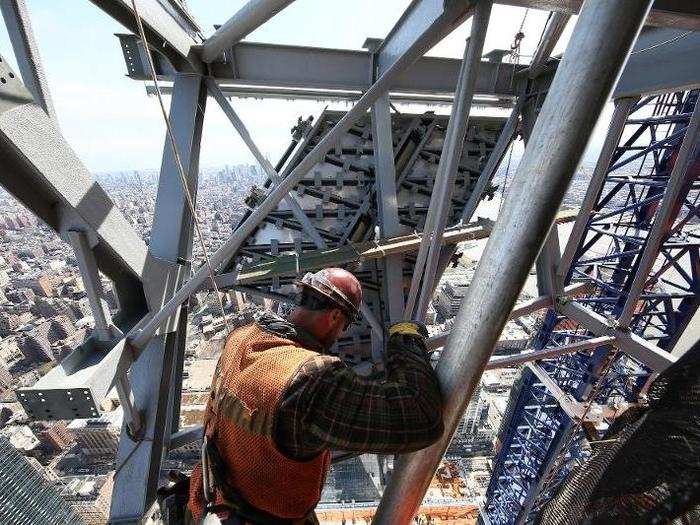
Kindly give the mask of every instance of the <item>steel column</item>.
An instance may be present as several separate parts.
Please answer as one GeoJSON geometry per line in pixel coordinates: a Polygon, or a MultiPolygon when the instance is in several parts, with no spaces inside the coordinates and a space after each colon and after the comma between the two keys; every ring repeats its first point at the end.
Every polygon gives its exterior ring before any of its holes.
{"type": "Polygon", "coordinates": [[[688,177],[689,171],[697,159],[700,148],[700,104],[696,103],[691,119],[685,131],[685,135],[670,175],[669,183],[664,193],[660,206],[655,215],[653,224],[637,267],[634,279],[627,294],[623,309],[619,316],[618,321],[623,328],[628,327],[632,319],[637,302],[645,286],[659,252],[659,248],[671,228],[679,206],[678,200],[684,188],[688,187],[688,177]]]}
{"type": "Polygon", "coordinates": [[[436,186],[431,197],[428,213],[425,222],[423,239],[418,253],[404,314],[405,318],[411,318],[422,321],[432,296],[433,288],[443,235],[458,168],[461,160],[463,147],[480,59],[482,53],[492,5],[491,0],[483,0],[478,3],[472,22],[471,35],[466,45],[455,98],[436,175],[436,186]]]}
{"type": "Polygon", "coordinates": [[[34,37],[29,14],[27,10],[25,0],[5,0],[0,3],[0,7],[23,81],[25,85],[33,95],[35,101],[57,125],[56,117],[39,51],[34,37]]]}
{"type": "MultiPolygon", "coordinates": [[[[163,452],[168,447],[173,417],[178,417],[172,407],[180,405],[173,398],[172,379],[179,376],[174,366],[181,361],[176,354],[185,350],[178,342],[187,335],[176,330],[186,328],[186,323],[179,323],[176,315],[173,321],[156,336],[150,339],[137,361],[132,364],[129,375],[134,397],[135,410],[141,415],[143,423],[142,435],[140,441],[133,441],[123,427],[117,458],[118,471],[115,477],[109,522],[138,521],[154,502],[163,452]]],[[[185,270],[176,275],[155,271],[144,276],[144,281],[160,293],[154,293],[149,307],[156,308],[169,299],[178,285],[178,277],[189,272],[189,261],[192,251],[193,218],[188,207],[172,145],[166,136],[149,250],[153,257],[175,266],[183,265],[185,270]]],[[[207,93],[202,77],[197,75],[179,75],[176,79],[170,110],[170,119],[179,155],[186,173],[188,188],[194,199],[197,187],[200,145],[207,93]]],[[[179,305],[172,314],[178,314],[179,305]]]]}
{"type": "Polygon", "coordinates": [[[503,211],[496,224],[456,318],[454,326],[437,367],[445,404],[444,413],[445,433],[437,443],[421,451],[400,458],[377,512],[376,524],[408,524],[415,514],[443,454],[480,378],[493,347],[499,336],[553,221],[554,217],[587,144],[591,132],[651,6],[652,1],[622,0],[613,3],[606,0],[588,0],[583,7],[565,54],[556,74],[505,202],[503,211]]]}
{"type": "MultiPolygon", "coordinates": [[[[403,229],[399,222],[393,140],[392,135],[391,117],[388,94],[384,94],[375,103],[372,108],[372,130],[376,188],[376,197],[379,219],[379,232],[382,239],[402,235],[403,229]]],[[[383,258],[384,276],[388,317],[391,323],[400,322],[403,318],[404,296],[403,269],[403,257],[400,253],[383,258]]]]}
{"type": "Polygon", "coordinates": [[[293,2],[295,0],[249,0],[236,14],[227,21],[212,35],[204,42],[201,51],[202,60],[206,63],[212,62],[223,55],[224,51],[241,40],[293,2]]]}

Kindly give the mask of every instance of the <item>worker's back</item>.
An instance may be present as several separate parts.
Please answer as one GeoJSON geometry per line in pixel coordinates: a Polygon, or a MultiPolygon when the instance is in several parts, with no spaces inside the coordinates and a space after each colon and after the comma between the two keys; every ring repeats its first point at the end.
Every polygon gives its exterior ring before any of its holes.
{"type": "MultiPolygon", "coordinates": [[[[330,454],[326,451],[307,461],[294,461],[280,452],[273,439],[274,417],[283,391],[301,364],[317,354],[304,348],[298,343],[265,330],[256,323],[235,330],[229,337],[218,366],[207,411],[207,435],[218,451],[228,495],[233,489],[245,502],[260,510],[283,518],[302,518],[311,512],[319,500],[323,483],[329,464],[330,454]]],[[[189,506],[196,520],[200,518],[204,504],[201,476],[201,468],[197,467],[192,477],[189,506]]],[[[223,503],[221,492],[217,491],[217,503],[223,503]]]]}

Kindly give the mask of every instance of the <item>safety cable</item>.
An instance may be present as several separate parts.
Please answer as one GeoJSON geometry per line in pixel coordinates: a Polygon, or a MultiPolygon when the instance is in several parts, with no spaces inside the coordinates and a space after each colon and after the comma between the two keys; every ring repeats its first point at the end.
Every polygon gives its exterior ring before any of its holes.
{"type": "Polygon", "coordinates": [[[212,286],[216,295],[227,333],[230,332],[230,329],[219,290],[215,280],[214,273],[205,244],[200,224],[198,220],[192,197],[187,184],[187,180],[175,139],[172,129],[170,120],[166,110],[154,65],[151,53],[146,37],[142,21],[136,4],[136,0],[132,0],[132,6],[140,37],[142,40],[156,94],[165,123],[168,137],[172,147],[182,186],[188,207],[192,216],[199,242],[204,256],[212,286]]]}

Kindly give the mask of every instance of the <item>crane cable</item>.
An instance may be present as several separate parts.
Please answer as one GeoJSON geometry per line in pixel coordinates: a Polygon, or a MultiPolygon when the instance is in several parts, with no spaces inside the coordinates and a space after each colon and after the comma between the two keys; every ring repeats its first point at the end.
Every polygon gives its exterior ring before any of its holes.
{"type": "Polygon", "coordinates": [[[192,216],[200,246],[204,256],[212,286],[216,295],[227,333],[230,331],[228,322],[219,290],[215,280],[214,273],[204,241],[200,223],[199,222],[191,194],[187,185],[187,181],[179,152],[172,129],[171,123],[164,104],[161,90],[158,82],[153,60],[146,36],[141,18],[136,4],[136,0],[132,0],[132,5],[136,22],[140,37],[143,43],[150,71],[151,79],[154,84],[157,97],[166,127],[170,143],[173,150],[183,190],[189,210],[192,216]]]}

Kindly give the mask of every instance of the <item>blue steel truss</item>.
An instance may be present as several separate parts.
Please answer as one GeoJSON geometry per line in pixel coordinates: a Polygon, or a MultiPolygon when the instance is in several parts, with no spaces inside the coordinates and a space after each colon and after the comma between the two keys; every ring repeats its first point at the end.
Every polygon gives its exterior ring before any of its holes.
{"type": "MultiPolygon", "coordinates": [[[[698,91],[651,96],[639,101],[631,111],[573,261],[565,283],[590,282],[594,291],[573,300],[610,319],[617,319],[624,306],[671,172],[698,96],[698,91]]],[[[581,426],[566,414],[556,398],[527,367],[512,394],[500,435],[482,523],[503,524],[531,522],[574,465],[588,457],[587,441],[581,426]]],[[[700,159],[696,159],[685,175],[685,184],[674,209],[675,217],[667,226],[652,270],[635,308],[629,329],[664,349],[670,349],[700,304],[700,159]]],[[[600,405],[614,406],[622,401],[635,402],[650,374],[648,368],[605,345],[589,353],[577,353],[537,362],[564,392],[582,403],[592,399],[600,405]]],[[[549,309],[532,344],[537,349],[557,347],[593,336],[579,325],[549,309]]]]}

